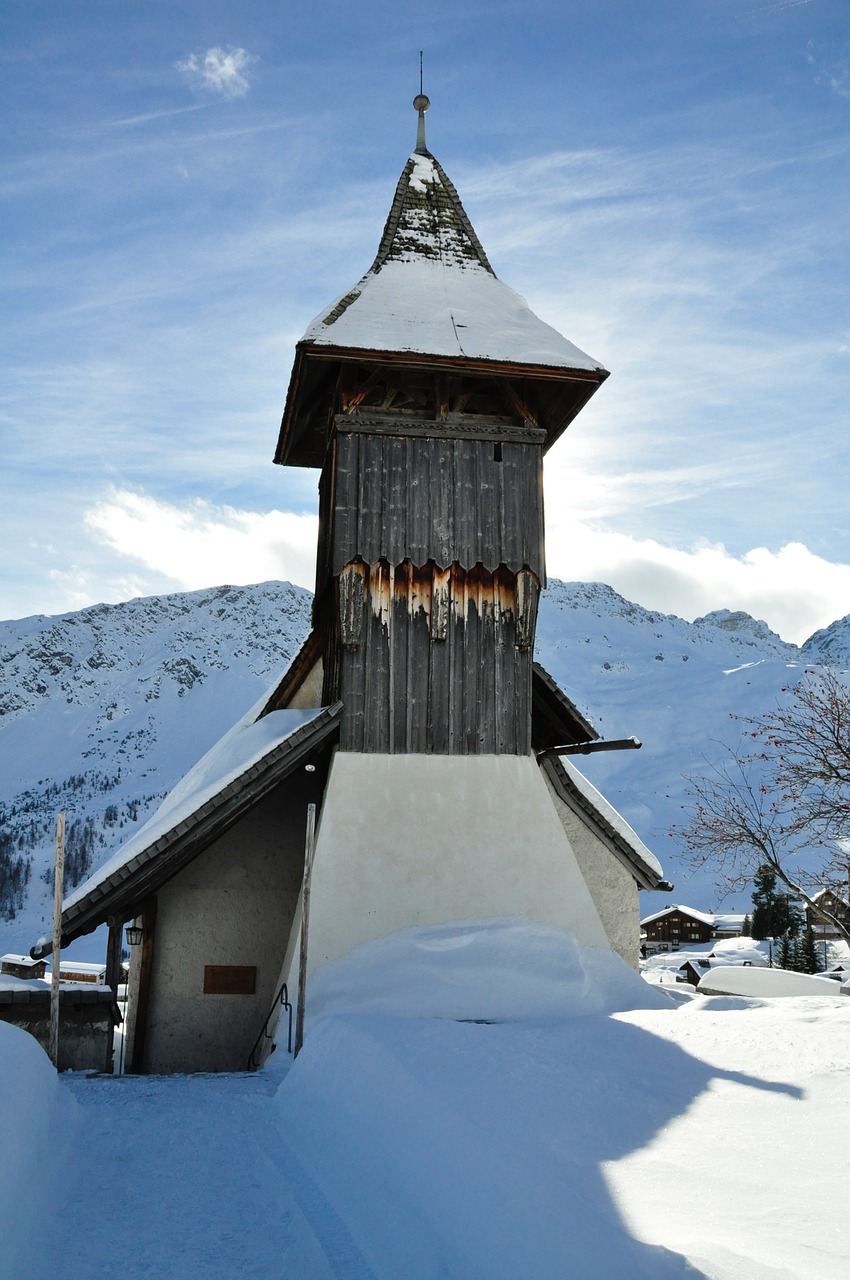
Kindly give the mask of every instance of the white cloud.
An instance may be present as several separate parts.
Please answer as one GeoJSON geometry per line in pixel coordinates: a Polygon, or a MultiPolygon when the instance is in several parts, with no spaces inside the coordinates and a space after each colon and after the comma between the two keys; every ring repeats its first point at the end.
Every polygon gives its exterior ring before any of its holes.
{"type": "Polygon", "coordinates": [[[176,587],[192,590],[223,583],[242,584],[281,578],[312,589],[314,573],[317,521],[314,516],[275,511],[260,514],[198,500],[182,507],[159,501],[143,493],[116,489],[85,513],[85,524],[96,537],[121,556],[127,557],[172,581],[176,587]]]}
{"type": "Polygon", "coordinates": [[[250,86],[247,75],[248,67],[258,59],[241,48],[230,48],[212,47],[202,55],[191,54],[175,64],[178,70],[187,75],[192,83],[199,87],[231,98],[244,96],[250,86]]]}
{"type": "Polygon", "coordinates": [[[785,639],[800,644],[815,631],[850,612],[850,565],[826,561],[799,542],[789,542],[777,551],[758,546],[737,557],[719,543],[699,542],[689,548],[679,548],[567,519],[556,519],[547,530],[547,558],[550,575],[567,580],[604,581],[629,599],[648,607],[690,619],[719,608],[739,609],[764,620],[785,639]]]}

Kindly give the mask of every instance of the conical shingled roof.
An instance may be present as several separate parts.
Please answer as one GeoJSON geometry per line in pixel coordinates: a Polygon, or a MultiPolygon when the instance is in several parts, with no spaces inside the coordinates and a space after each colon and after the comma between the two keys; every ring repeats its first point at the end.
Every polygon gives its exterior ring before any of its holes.
{"type": "Polygon", "coordinates": [[[310,324],[302,340],[304,345],[496,361],[535,367],[603,371],[603,366],[538,318],[521,297],[496,277],[455,189],[439,163],[428,153],[415,152],[404,167],[374,263],[357,285],[338,298],[310,324]]]}
{"type": "Polygon", "coordinates": [[[464,268],[477,264],[495,276],[477,236],[465,212],[455,188],[436,159],[429,154],[415,152],[409,159],[401,175],[376,257],[369,273],[377,272],[389,261],[413,261],[419,258],[440,261],[443,265],[464,268]]]}

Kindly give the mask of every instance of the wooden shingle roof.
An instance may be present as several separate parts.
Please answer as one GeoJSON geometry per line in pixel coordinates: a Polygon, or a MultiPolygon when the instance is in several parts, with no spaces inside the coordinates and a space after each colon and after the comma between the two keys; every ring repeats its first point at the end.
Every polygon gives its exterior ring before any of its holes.
{"type": "Polygon", "coordinates": [[[552,444],[608,375],[603,366],[538,317],[522,297],[497,277],[453,186],[441,165],[430,153],[417,151],[408,159],[400,177],[374,262],[364,276],[313,319],[297,348],[275,461],[292,465],[321,466],[341,362],[375,363],[533,382],[536,424],[546,429],[545,448],[552,444]]]}

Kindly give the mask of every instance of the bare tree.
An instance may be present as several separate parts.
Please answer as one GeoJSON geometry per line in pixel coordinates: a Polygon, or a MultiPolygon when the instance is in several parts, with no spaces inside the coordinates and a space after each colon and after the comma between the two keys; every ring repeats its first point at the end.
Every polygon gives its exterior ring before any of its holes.
{"type": "Polygon", "coordinates": [[[769,865],[780,880],[850,944],[850,910],[813,896],[827,887],[842,904],[847,894],[847,846],[850,841],[850,689],[834,671],[808,669],[799,683],[782,690],[783,700],[764,715],[741,719],[743,730],[739,749],[725,748],[721,762],[709,763],[704,775],[688,775],[691,793],[687,822],[674,829],[691,852],[693,865],[713,867],[719,885],[728,890],[748,886],[760,865],[769,865]]]}

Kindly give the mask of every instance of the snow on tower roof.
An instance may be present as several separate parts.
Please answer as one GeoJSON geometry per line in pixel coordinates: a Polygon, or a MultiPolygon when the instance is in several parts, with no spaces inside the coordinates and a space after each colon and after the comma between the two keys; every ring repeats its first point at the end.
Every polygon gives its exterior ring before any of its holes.
{"type": "MultiPolygon", "coordinates": [[[[285,465],[322,467],[335,414],[356,418],[363,397],[340,395],[341,384],[358,380],[358,366],[369,366],[375,379],[382,376],[378,366],[433,376],[435,412],[446,414],[453,393],[462,419],[472,391],[457,380],[475,379],[500,388],[507,416],[545,430],[544,450],[555,442],[609,374],[601,364],[535,315],[523,298],[497,278],[450,179],[425,145],[424,114],[429,100],[420,94],[413,102],[419,113],[417,147],[404,166],[373,264],[359,282],[336,299],[312,321],[296,350],[274,462],[285,465]],[[455,380],[454,393],[437,381],[437,374],[455,380]],[[512,379],[522,379],[521,391],[510,385],[512,379]]],[[[452,422],[458,434],[462,423],[452,422]]]]}
{"type": "Polygon", "coordinates": [[[303,339],[305,344],[505,362],[538,367],[604,372],[601,363],[574,345],[533,313],[524,299],[496,277],[451,181],[431,153],[412,153],[403,170],[375,261],[359,282],[325,309],[308,327],[303,339]]]}

